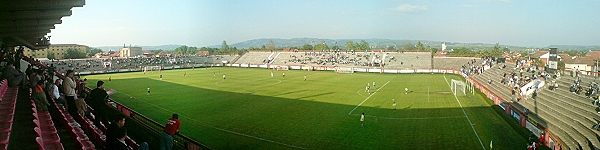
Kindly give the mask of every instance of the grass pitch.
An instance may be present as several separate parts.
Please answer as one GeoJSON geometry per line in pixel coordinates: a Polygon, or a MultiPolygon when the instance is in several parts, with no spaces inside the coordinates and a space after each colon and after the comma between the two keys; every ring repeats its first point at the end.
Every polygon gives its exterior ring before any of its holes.
{"type": "Polygon", "coordinates": [[[461,79],[461,76],[446,74],[387,74],[371,73],[337,74],[332,71],[276,71],[264,69],[236,68],[198,68],[192,69],[147,72],[146,74],[140,72],[84,76],[89,80],[88,85],[93,86],[97,80],[104,80],[106,89],[113,89],[117,91],[111,98],[158,122],[163,123],[174,113],[178,113],[182,124],[181,133],[215,149],[490,149],[490,141],[493,141],[493,149],[524,149],[527,141],[519,136],[491,107],[479,94],[454,97],[449,86],[450,79],[461,79]],[[363,129],[359,120],[363,111],[366,116],[363,129]],[[370,94],[364,91],[367,84],[371,85],[370,94]],[[151,88],[151,94],[147,94],[147,87],[151,88]],[[409,93],[405,94],[404,88],[409,88],[409,93]],[[397,103],[394,111],[393,101],[397,103]],[[110,76],[112,81],[107,81],[110,76]]]}

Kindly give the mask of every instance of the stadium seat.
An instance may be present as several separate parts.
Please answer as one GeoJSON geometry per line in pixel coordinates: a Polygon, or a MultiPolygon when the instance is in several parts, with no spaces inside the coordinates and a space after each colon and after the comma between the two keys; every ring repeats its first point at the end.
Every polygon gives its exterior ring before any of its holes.
{"type": "Polygon", "coordinates": [[[36,137],[36,140],[40,150],[64,150],[64,148],[61,142],[57,143],[45,144],[42,138],[40,137],[36,137]]]}
{"type": "Polygon", "coordinates": [[[43,133],[46,134],[52,134],[50,133],[56,134],[57,132],[57,131],[54,125],[44,125],[40,124],[40,122],[38,120],[34,119],[33,121],[36,127],[36,128],[40,128],[43,133]]]}
{"type": "Polygon", "coordinates": [[[12,123],[13,119],[13,115],[11,114],[7,115],[0,115],[0,122],[7,122],[12,123]]]}
{"type": "Polygon", "coordinates": [[[0,115],[10,115],[14,114],[15,111],[14,106],[5,106],[7,107],[0,106],[0,115]]]}
{"type": "Polygon", "coordinates": [[[77,143],[80,148],[80,150],[93,150],[95,149],[95,145],[90,141],[88,140],[90,139],[82,139],[78,138],[76,143],[77,143]]]}
{"type": "Polygon", "coordinates": [[[37,136],[42,138],[44,144],[59,143],[60,143],[60,138],[58,134],[56,133],[43,133],[38,127],[34,127],[34,129],[36,133],[37,136]]]}
{"type": "Polygon", "coordinates": [[[8,122],[0,122],[0,132],[8,132],[12,131],[12,123],[8,122]]]}
{"type": "Polygon", "coordinates": [[[10,136],[10,132],[0,132],[0,145],[3,144],[8,144],[9,142],[10,136]]]}

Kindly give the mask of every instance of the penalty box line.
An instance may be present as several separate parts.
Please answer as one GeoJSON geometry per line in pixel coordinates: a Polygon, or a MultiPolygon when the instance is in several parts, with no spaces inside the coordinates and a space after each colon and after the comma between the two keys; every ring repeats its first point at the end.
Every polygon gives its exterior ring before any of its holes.
{"type": "Polygon", "coordinates": [[[386,86],[390,81],[387,81],[384,85],[377,89],[374,93],[370,95],[360,103],[353,109],[347,114],[350,115],[351,115],[353,111],[357,109],[359,107],[365,102],[372,96],[376,94],[379,90],[386,86]]]}
{"type": "MultiPolygon", "coordinates": [[[[201,122],[197,120],[187,116],[183,116],[183,118],[185,118],[191,120],[195,122],[217,130],[233,134],[246,137],[255,139],[263,141],[272,143],[286,146],[298,149],[304,149],[306,150],[307,148],[302,147],[288,144],[275,141],[255,136],[249,135],[246,134],[233,131],[212,126],[209,125],[203,122],[201,122]]],[[[177,113],[175,112],[157,105],[151,103],[141,99],[136,99],[155,107],[166,111],[172,113],[177,113]]],[[[132,96],[126,93],[120,92],[121,93],[130,96],[132,96]]]]}

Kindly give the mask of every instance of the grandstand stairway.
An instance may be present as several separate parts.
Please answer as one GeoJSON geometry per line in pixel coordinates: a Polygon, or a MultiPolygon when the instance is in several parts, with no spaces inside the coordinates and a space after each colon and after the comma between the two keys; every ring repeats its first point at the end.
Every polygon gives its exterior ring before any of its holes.
{"type": "MultiPolygon", "coordinates": [[[[35,125],[32,121],[34,119],[33,112],[31,108],[32,107],[28,89],[22,90],[19,90],[16,103],[15,116],[13,123],[13,126],[10,138],[10,144],[8,145],[8,149],[39,149],[36,144],[36,133],[34,129],[35,125]]],[[[54,121],[57,132],[60,137],[68,137],[69,135],[65,127],[56,121],[54,121]]],[[[75,143],[67,138],[60,141],[65,149],[76,149],[78,148],[75,143]]]]}

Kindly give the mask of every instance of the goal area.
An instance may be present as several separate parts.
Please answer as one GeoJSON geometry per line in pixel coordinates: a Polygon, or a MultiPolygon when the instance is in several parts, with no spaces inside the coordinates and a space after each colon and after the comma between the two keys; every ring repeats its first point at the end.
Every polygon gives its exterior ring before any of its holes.
{"type": "Polygon", "coordinates": [[[454,95],[459,96],[465,96],[466,94],[466,90],[467,86],[465,82],[458,80],[452,79],[451,82],[451,88],[454,95]]]}

